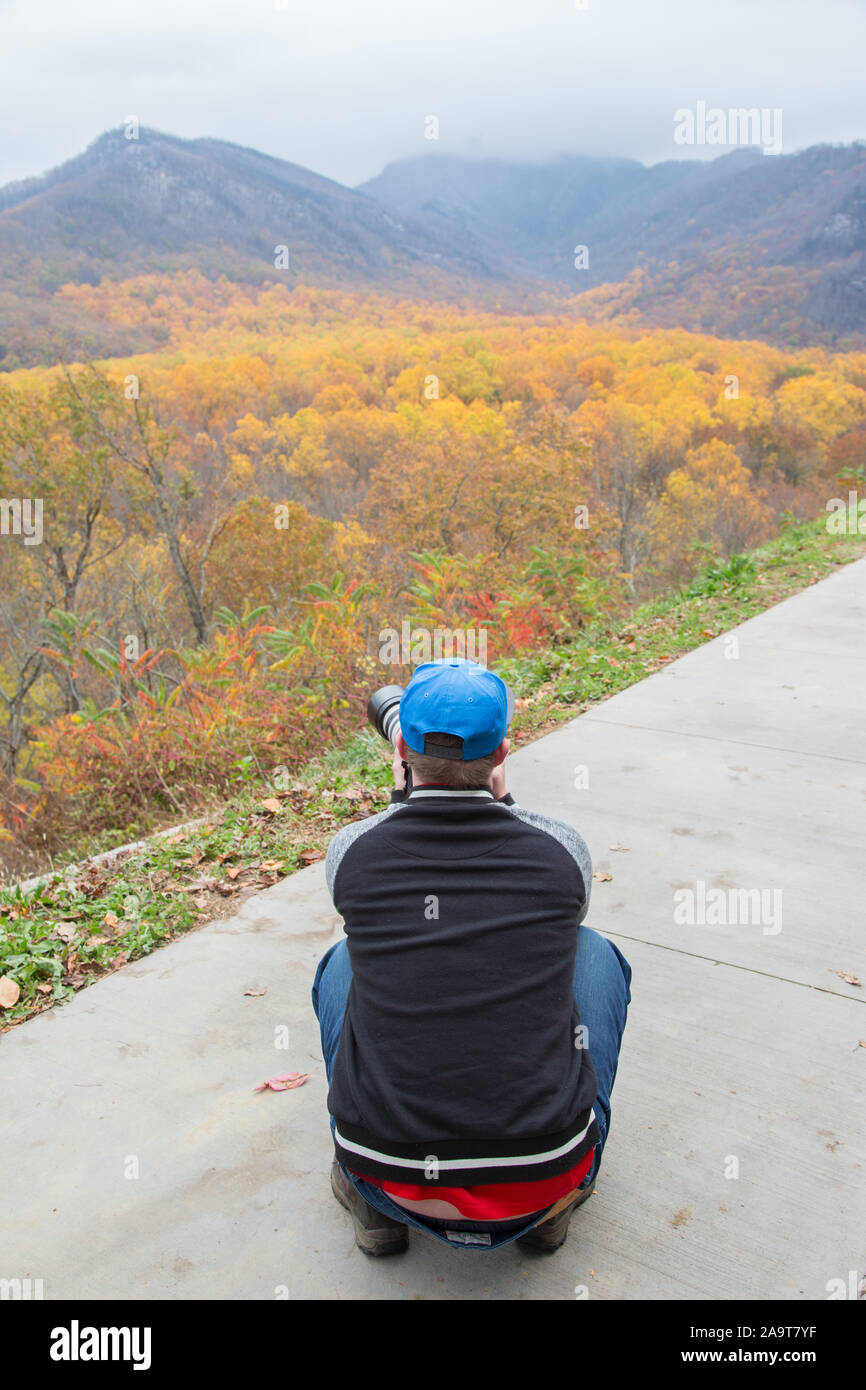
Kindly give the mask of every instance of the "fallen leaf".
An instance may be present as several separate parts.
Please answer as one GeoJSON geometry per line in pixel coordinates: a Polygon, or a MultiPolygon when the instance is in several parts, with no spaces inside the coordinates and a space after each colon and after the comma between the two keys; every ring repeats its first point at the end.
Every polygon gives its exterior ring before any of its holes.
{"type": "Polygon", "coordinates": [[[20,986],[10,977],[4,974],[0,978],[0,1008],[10,1008],[15,1005],[19,998],[20,994],[20,986]]]}
{"type": "Polygon", "coordinates": [[[248,989],[244,991],[244,996],[259,997],[267,993],[266,987],[261,989],[248,989]]]}
{"type": "Polygon", "coordinates": [[[701,635],[711,638],[715,636],[713,631],[709,629],[701,630],[701,635]]]}
{"type": "Polygon", "coordinates": [[[118,918],[113,912],[107,911],[103,919],[104,924],[112,928],[116,928],[118,925],[118,918]]]}
{"type": "Polygon", "coordinates": [[[194,905],[201,911],[205,910],[208,906],[208,900],[203,894],[193,899],[194,905]]]}
{"type": "Polygon", "coordinates": [[[282,868],[284,861],[266,860],[261,863],[260,867],[263,871],[270,872],[274,872],[282,868]]]}
{"type": "Polygon", "coordinates": [[[858,1040],[858,1045],[861,1047],[866,1048],[866,1040],[862,1039],[858,1040]]]}
{"type": "Polygon", "coordinates": [[[303,1085],[309,1074],[290,1073],[283,1076],[273,1078],[253,1088],[255,1092],[270,1089],[276,1091],[283,1091],[303,1085]]]}
{"type": "Polygon", "coordinates": [[[281,804],[274,796],[263,800],[260,804],[263,808],[272,814],[277,816],[281,811],[281,804]]]}
{"type": "Polygon", "coordinates": [[[609,845],[609,850],[613,852],[628,852],[628,847],[620,843],[609,845]]]}
{"type": "Polygon", "coordinates": [[[304,863],[308,864],[325,858],[325,852],[320,850],[305,850],[299,856],[304,863]]]}
{"type": "Polygon", "coordinates": [[[241,867],[229,867],[226,871],[228,879],[235,880],[241,872],[241,867]]]}
{"type": "Polygon", "coordinates": [[[857,976],[845,971],[837,970],[835,973],[845,982],[853,986],[862,987],[862,982],[857,976]]]}
{"type": "Polygon", "coordinates": [[[46,993],[50,993],[52,989],[52,985],[45,983],[36,986],[37,991],[44,994],[46,993]]]}
{"type": "Polygon", "coordinates": [[[98,935],[96,936],[91,936],[88,940],[88,944],[95,945],[104,944],[114,939],[105,935],[98,935]]]}
{"type": "Polygon", "coordinates": [[[612,881],[613,875],[604,871],[596,870],[593,874],[593,879],[599,881],[612,881]]]}
{"type": "Polygon", "coordinates": [[[76,932],[76,926],[66,923],[56,925],[54,933],[57,938],[67,944],[74,939],[76,932]]]}
{"type": "Polygon", "coordinates": [[[212,891],[220,886],[217,880],[211,877],[197,880],[181,889],[171,891],[192,892],[212,891]]]}
{"type": "Polygon", "coordinates": [[[104,876],[88,874],[85,878],[81,879],[77,884],[78,891],[84,896],[91,898],[99,896],[103,891],[107,885],[107,878],[104,876]]]}

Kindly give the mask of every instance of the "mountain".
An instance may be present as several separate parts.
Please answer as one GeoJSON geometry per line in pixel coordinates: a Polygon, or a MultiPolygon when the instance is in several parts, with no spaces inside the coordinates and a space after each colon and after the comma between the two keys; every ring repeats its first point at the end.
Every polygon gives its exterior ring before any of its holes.
{"type": "MultiPolygon", "coordinates": [[[[619,314],[637,308],[648,322],[736,336],[765,336],[783,342],[866,342],[866,143],[847,146],[816,146],[791,156],[772,156],[747,147],[711,161],[670,161],[649,167],[629,160],[566,158],[544,165],[520,165],[497,160],[471,161],[432,155],[395,163],[359,188],[395,212],[439,231],[459,229],[470,251],[514,275],[530,275],[573,294],[631,278],[631,286],[612,298],[619,314]],[[575,268],[575,247],[587,247],[588,266],[575,268]]],[[[597,295],[585,307],[607,302],[597,295]]]]}
{"type": "Polygon", "coordinates": [[[159,327],[104,322],[56,293],[60,286],[195,268],[211,279],[260,284],[268,280],[496,305],[685,328],[732,337],[761,337],[788,347],[815,342],[842,347],[866,347],[866,145],[818,146],[787,157],[744,148],[711,161],[681,160],[646,166],[629,159],[566,158],[535,165],[431,155],[392,163],[378,176],[354,190],[276,157],[213,139],[184,140],[143,127],[135,141],[117,129],[100,136],[81,154],[44,175],[0,188],[0,370],[73,356],[126,354],[160,345],[159,327]],[[288,247],[288,267],[275,267],[277,247],[288,247]],[[575,249],[586,246],[586,266],[575,267],[575,249]]]}
{"type": "Polygon", "coordinates": [[[293,164],[219,140],[184,140],[142,127],[138,139],[126,139],[122,130],[104,133],[81,154],[44,175],[0,188],[0,362],[5,367],[44,359],[52,334],[64,351],[126,352],[135,348],[118,329],[64,320],[62,306],[51,302],[51,294],[66,282],[83,283],[195,267],[209,276],[254,283],[279,279],[335,287],[374,286],[383,291],[454,298],[471,287],[504,284],[502,270],[471,255],[459,239],[399,217],[370,197],[293,164]],[[279,246],[288,247],[288,267],[277,269],[274,260],[279,246]]]}

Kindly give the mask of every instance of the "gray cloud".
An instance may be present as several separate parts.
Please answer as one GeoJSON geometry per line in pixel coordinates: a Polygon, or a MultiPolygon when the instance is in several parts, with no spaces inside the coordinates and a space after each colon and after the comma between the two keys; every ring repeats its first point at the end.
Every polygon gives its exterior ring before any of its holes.
{"type": "Polygon", "coordinates": [[[5,136],[0,154],[0,183],[38,173],[78,152],[101,132],[135,114],[144,123],[186,137],[209,135],[258,148],[352,185],[376,173],[391,159],[434,151],[534,161],[567,152],[627,156],[649,161],[719,153],[718,148],[684,149],[673,143],[673,112],[697,104],[782,108],[784,151],[823,141],[846,142],[866,136],[862,56],[866,49],[866,5],[847,0],[628,0],[591,0],[585,12],[572,0],[443,0],[427,5],[398,0],[286,0],[149,0],[146,6],[126,6],[113,0],[0,0],[0,119],[5,136]],[[427,115],[439,118],[440,140],[425,140],[427,115]]]}

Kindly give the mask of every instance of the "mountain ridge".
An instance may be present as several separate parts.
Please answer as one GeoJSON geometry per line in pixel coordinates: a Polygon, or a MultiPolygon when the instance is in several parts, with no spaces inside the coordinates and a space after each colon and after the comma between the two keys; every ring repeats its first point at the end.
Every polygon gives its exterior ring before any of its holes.
{"type": "Polygon", "coordinates": [[[54,296],[61,286],[190,269],[247,284],[277,280],[352,289],[534,310],[561,302],[561,310],[591,317],[636,316],[651,326],[678,326],[730,337],[762,337],[786,346],[814,342],[843,347],[866,345],[866,144],[814,146],[792,155],[768,155],[748,146],[709,160],[669,160],[650,166],[631,159],[565,155],[535,164],[430,153],[393,162],[354,189],[296,164],[236,143],[204,137],[189,140],[143,126],[134,140],[118,129],[105,132],[74,157],[41,174],[0,187],[0,368],[8,369],[66,355],[129,353],[155,345],[130,329],[82,319],[54,296]],[[585,267],[575,265],[576,247],[586,246],[585,267]],[[288,266],[274,264],[280,246],[287,248],[288,266]]]}

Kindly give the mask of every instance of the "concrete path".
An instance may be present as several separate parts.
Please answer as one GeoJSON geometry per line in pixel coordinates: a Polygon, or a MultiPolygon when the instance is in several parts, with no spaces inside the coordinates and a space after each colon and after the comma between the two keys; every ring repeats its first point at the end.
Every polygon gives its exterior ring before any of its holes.
{"type": "Polygon", "coordinates": [[[349,1218],[330,1197],[326,1083],[309,991],[316,961],[341,932],[318,864],[250,900],[240,913],[158,951],[0,1039],[3,1126],[0,1141],[0,1277],[43,1278],[46,1298],[575,1299],[585,1287],[590,1299],[827,1299],[829,1282],[863,1275],[866,1224],[864,992],[836,972],[866,978],[863,943],[866,764],[866,561],[860,561],[736,630],[738,653],[721,637],[509,759],[510,785],[520,803],[568,819],[582,831],[608,881],[595,881],[589,924],[614,938],[634,966],[633,1001],[614,1096],[612,1129],[596,1194],[575,1218],[566,1247],[552,1257],[527,1257],[513,1245],[498,1253],[452,1251],[417,1233],[406,1256],[375,1263],[354,1249],[349,1218]],[[253,1094],[255,1083],[290,1069],[310,1072],[308,1083],[294,1092],[253,1094]],[[716,922],[719,901],[737,921],[716,922]],[[282,1028],[288,1028],[288,1050],[274,1048],[282,1028]]]}

